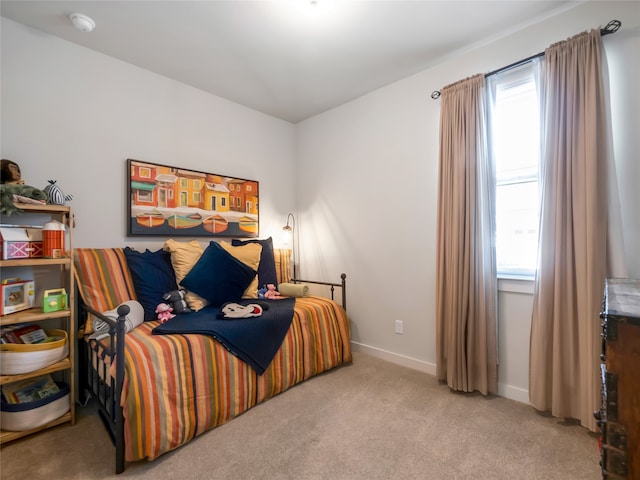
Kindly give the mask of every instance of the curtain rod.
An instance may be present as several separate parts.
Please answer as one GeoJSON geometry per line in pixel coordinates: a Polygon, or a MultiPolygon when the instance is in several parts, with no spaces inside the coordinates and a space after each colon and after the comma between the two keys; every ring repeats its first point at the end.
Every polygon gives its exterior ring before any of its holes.
{"type": "MultiPolygon", "coordinates": [[[[545,56],[545,51],[539,53],[513,63],[501,68],[489,72],[485,74],[485,78],[517,67],[525,64],[537,58],[545,56]]],[[[603,36],[617,32],[621,26],[621,22],[618,20],[611,20],[605,27],[600,30],[601,36],[603,36]]],[[[439,98],[442,92],[436,90],[431,93],[431,98],[435,100],[439,98]]]]}

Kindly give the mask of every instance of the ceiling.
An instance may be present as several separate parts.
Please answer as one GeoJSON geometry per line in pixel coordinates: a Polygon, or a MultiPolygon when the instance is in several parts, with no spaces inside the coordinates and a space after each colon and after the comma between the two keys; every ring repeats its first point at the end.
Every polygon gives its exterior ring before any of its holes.
{"type": "Polygon", "coordinates": [[[18,22],[284,120],[295,123],[344,103],[436,64],[452,52],[499,37],[576,4],[568,0],[471,1],[319,0],[313,6],[309,0],[145,1],[24,1],[1,0],[0,15],[18,22]],[[89,34],[75,29],[67,16],[75,11],[90,16],[96,23],[96,29],[89,34]]]}

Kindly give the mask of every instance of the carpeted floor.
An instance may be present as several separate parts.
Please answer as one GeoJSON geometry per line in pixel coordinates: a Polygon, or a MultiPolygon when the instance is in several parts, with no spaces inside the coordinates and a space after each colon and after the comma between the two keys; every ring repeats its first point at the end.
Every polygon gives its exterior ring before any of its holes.
{"type": "MultiPolygon", "coordinates": [[[[597,437],[574,423],[538,414],[529,406],[500,397],[485,398],[474,394],[456,394],[430,376],[356,352],[353,363],[305,382],[241,415],[227,424],[205,433],[188,444],[151,462],[144,461],[130,464],[118,478],[141,478],[159,480],[205,479],[289,479],[293,480],[422,479],[595,480],[600,478],[597,437]]],[[[78,407],[78,420],[75,426],[64,425],[6,445],[1,450],[1,479],[42,478],[84,480],[114,478],[114,449],[93,407],[78,407]]]]}

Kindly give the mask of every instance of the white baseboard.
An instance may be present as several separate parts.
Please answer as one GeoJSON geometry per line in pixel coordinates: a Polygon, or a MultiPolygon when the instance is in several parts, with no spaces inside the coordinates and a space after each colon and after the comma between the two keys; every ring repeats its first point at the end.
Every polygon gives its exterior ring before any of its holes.
{"type": "Polygon", "coordinates": [[[358,352],[362,352],[375,357],[403,366],[435,376],[436,372],[436,366],[433,364],[385,350],[367,345],[351,341],[352,350],[358,352]]]}
{"type": "Polygon", "coordinates": [[[498,395],[508,398],[512,400],[527,404],[529,404],[529,394],[528,390],[522,388],[500,383],[498,383],[498,395]]]}
{"type": "MultiPolygon", "coordinates": [[[[409,368],[423,372],[430,375],[435,376],[436,372],[436,365],[425,361],[402,355],[375,347],[351,341],[352,350],[356,352],[362,352],[375,357],[409,368]]],[[[498,395],[519,402],[529,404],[529,391],[524,389],[505,384],[498,383],[498,395]]]]}

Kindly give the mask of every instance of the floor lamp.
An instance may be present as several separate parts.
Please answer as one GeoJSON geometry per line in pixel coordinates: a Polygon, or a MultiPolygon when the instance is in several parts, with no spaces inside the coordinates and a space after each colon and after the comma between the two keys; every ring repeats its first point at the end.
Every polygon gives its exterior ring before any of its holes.
{"type": "Polygon", "coordinates": [[[283,228],[284,238],[284,242],[286,246],[291,245],[293,261],[293,279],[297,279],[296,249],[295,232],[295,218],[293,214],[289,213],[287,217],[286,225],[283,228]]]}

